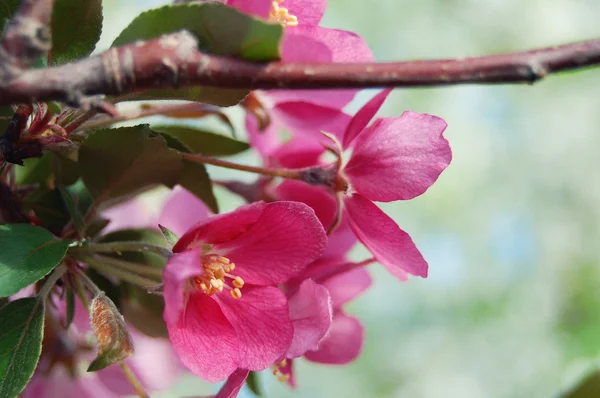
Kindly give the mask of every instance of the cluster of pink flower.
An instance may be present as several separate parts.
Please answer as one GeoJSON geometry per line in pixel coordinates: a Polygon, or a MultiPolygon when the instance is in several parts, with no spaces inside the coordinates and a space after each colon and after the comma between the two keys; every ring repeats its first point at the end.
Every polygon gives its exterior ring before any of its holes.
{"type": "MultiPolygon", "coordinates": [[[[253,92],[243,103],[248,112],[246,122],[250,143],[260,154],[266,167],[282,167],[302,170],[300,181],[261,177],[249,190],[233,182],[225,185],[247,198],[250,203],[226,214],[212,215],[197,198],[182,189],[177,189],[164,208],[159,222],[181,236],[164,271],[165,320],[172,346],[185,367],[201,378],[213,382],[229,379],[216,397],[235,397],[250,371],[260,371],[270,367],[279,379],[294,386],[293,359],[302,357],[315,362],[345,365],[360,354],[364,330],[358,320],[344,312],[344,305],[367,289],[372,282],[364,266],[377,261],[394,276],[404,281],[409,274],[427,277],[427,264],[407,233],[373,203],[411,199],[425,192],[451,161],[451,149],[442,134],[447,124],[438,117],[406,111],[400,117],[371,120],[391,90],[381,91],[352,117],[342,111],[357,93],[350,90],[298,91],[275,90],[266,92],[253,92]],[[358,239],[374,256],[357,264],[349,260],[346,255],[358,239]],[[291,139],[282,140],[282,127],[291,135],[291,139]],[[268,115],[268,125],[259,115],[268,115]]],[[[283,61],[357,62],[372,60],[372,54],[362,39],[353,33],[318,27],[326,5],[326,0],[225,0],[226,4],[248,13],[286,25],[282,48],[283,61]]],[[[171,362],[155,357],[145,363],[134,361],[135,372],[143,376],[148,366],[155,368],[171,362]]],[[[152,349],[143,354],[148,359],[152,349]]]]}

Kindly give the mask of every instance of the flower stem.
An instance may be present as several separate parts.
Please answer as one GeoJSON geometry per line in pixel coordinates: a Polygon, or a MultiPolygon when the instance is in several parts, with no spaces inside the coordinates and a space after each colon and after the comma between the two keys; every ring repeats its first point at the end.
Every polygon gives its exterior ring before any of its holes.
{"type": "Polygon", "coordinates": [[[135,274],[104,261],[105,257],[101,259],[94,255],[85,257],[81,260],[94,268],[104,273],[112,275],[130,283],[147,288],[155,286],[159,283],[154,280],[135,274]]]}
{"type": "Polygon", "coordinates": [[[183,159],[196,163],[208,164],[220,167],[255,173],[271,177],[277,177],[300,180],[302,179],[302,169],[289,169],[279,168],[281,169],[259,167],[239,164],[210,157],[194,154],[180,153],[183,159]]]}
{"type": "Polygon", "coordinates": [[[87,253],[103,252],[108,253],[135,252],[148,252],[156,254],[165,258],[168,258],[172,256],[171,250],[157,245],[150,244],[145,242],[129,241],[125,241],[121,242],[91,243],[86,245],[82,248],[72,250],[77,253],[78,249],[87,253]]]}
{"type": "Polygon", "coordinates": [[[100,256],[96,256],[98,260],[108,264],[115,267],[119,268],[125,271],[131,272],[141,276],[149,278],[154,279],[162,280],[162,270],[154,267],[150,265],[133,262],[128,261],[112,257],[99,255],[100,256]]]}
{"type": "Polygon", "coordinates": [[[39,298],[45,299],[48,295],[56,283],[63,275],[67,269],[66,265],[62,264],[58,265],[46,280],[43,285],[38,294],[39,298]]]}
{"type": "Polygon", "coordinates": [[[125,362],[121,361],[119,365],[123,371],[127,379],[134,389],[139,398],[151,398],[145,391],[143,386],[139,380],[125,362]]]}

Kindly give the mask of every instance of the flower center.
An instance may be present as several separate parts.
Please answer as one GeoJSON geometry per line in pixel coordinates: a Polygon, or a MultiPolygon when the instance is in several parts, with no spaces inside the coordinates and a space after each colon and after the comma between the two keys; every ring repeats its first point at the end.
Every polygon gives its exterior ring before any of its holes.
{"type": "Polygon", "coordinates": [[[225,290],[229,290],[231,296],[235,299],[241,298],[242,294],[240,289],[244,286],[244,281],[241,277],[230,274],[235,268],[235,264],[231,262],[228,258],[214,254],[201,255],[200,258],[204,271],[203,275],[194,278],[193,283],[196,288],[208,295],[211,296],[218,292],[225,290]]]}
{"type": "Polygon", "coordinates": [[[283,27],[294,26],[298,26],[298,18],[294,15],[289,14],[289,10],[284,7],[280,7],[280,4],[284,2],[284,0],[273,0],[272,3],[271,9],[269,13],[269,21],[274,22],[280,23],[283,27]]]}

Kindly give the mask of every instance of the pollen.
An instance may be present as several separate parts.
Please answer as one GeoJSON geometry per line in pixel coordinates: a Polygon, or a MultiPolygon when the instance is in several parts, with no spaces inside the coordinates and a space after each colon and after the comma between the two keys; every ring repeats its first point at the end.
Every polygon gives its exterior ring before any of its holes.
{"type": "Polygon", "coordinates": [[[288,9],[284,7],[280,7],[280,4],[284,2],[284,0],[274,0],[272,2],[271,9],[269,13],[269,21],[274,22],[280,23],[283,27],[289,27],[298,26],[298,18],[294,15],[290,14],[288,9]]]}
{"type": "Polygon", "coordinates": [[[241,289],[245,283],[243,279],[239,276],[230,274],[235,268],[235,264],[225,257],[210,254],[201,256],[200,258],[204,272],[201,276],[195,277],[193,281],[195,288],[211,296],[224,290],[228,290],[234,299],[240,299],[242,295],[241,289]]]}

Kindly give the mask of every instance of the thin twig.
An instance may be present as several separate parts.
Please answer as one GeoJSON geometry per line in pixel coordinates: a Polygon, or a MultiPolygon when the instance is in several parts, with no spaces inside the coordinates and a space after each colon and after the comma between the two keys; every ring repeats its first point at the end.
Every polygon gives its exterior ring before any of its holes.
{"type": "Polygon", "coordinates": [[[193,163],[208,164],[224,168],[234,169],[237,170],[254,173],[272,177],[279,177],[289,179],[301,180],[303,176],[302,172],[305,169],[266,168],[240,164],[210,157],[201,155],[184,153],[180,153],[182,158],[193,163]]]}

